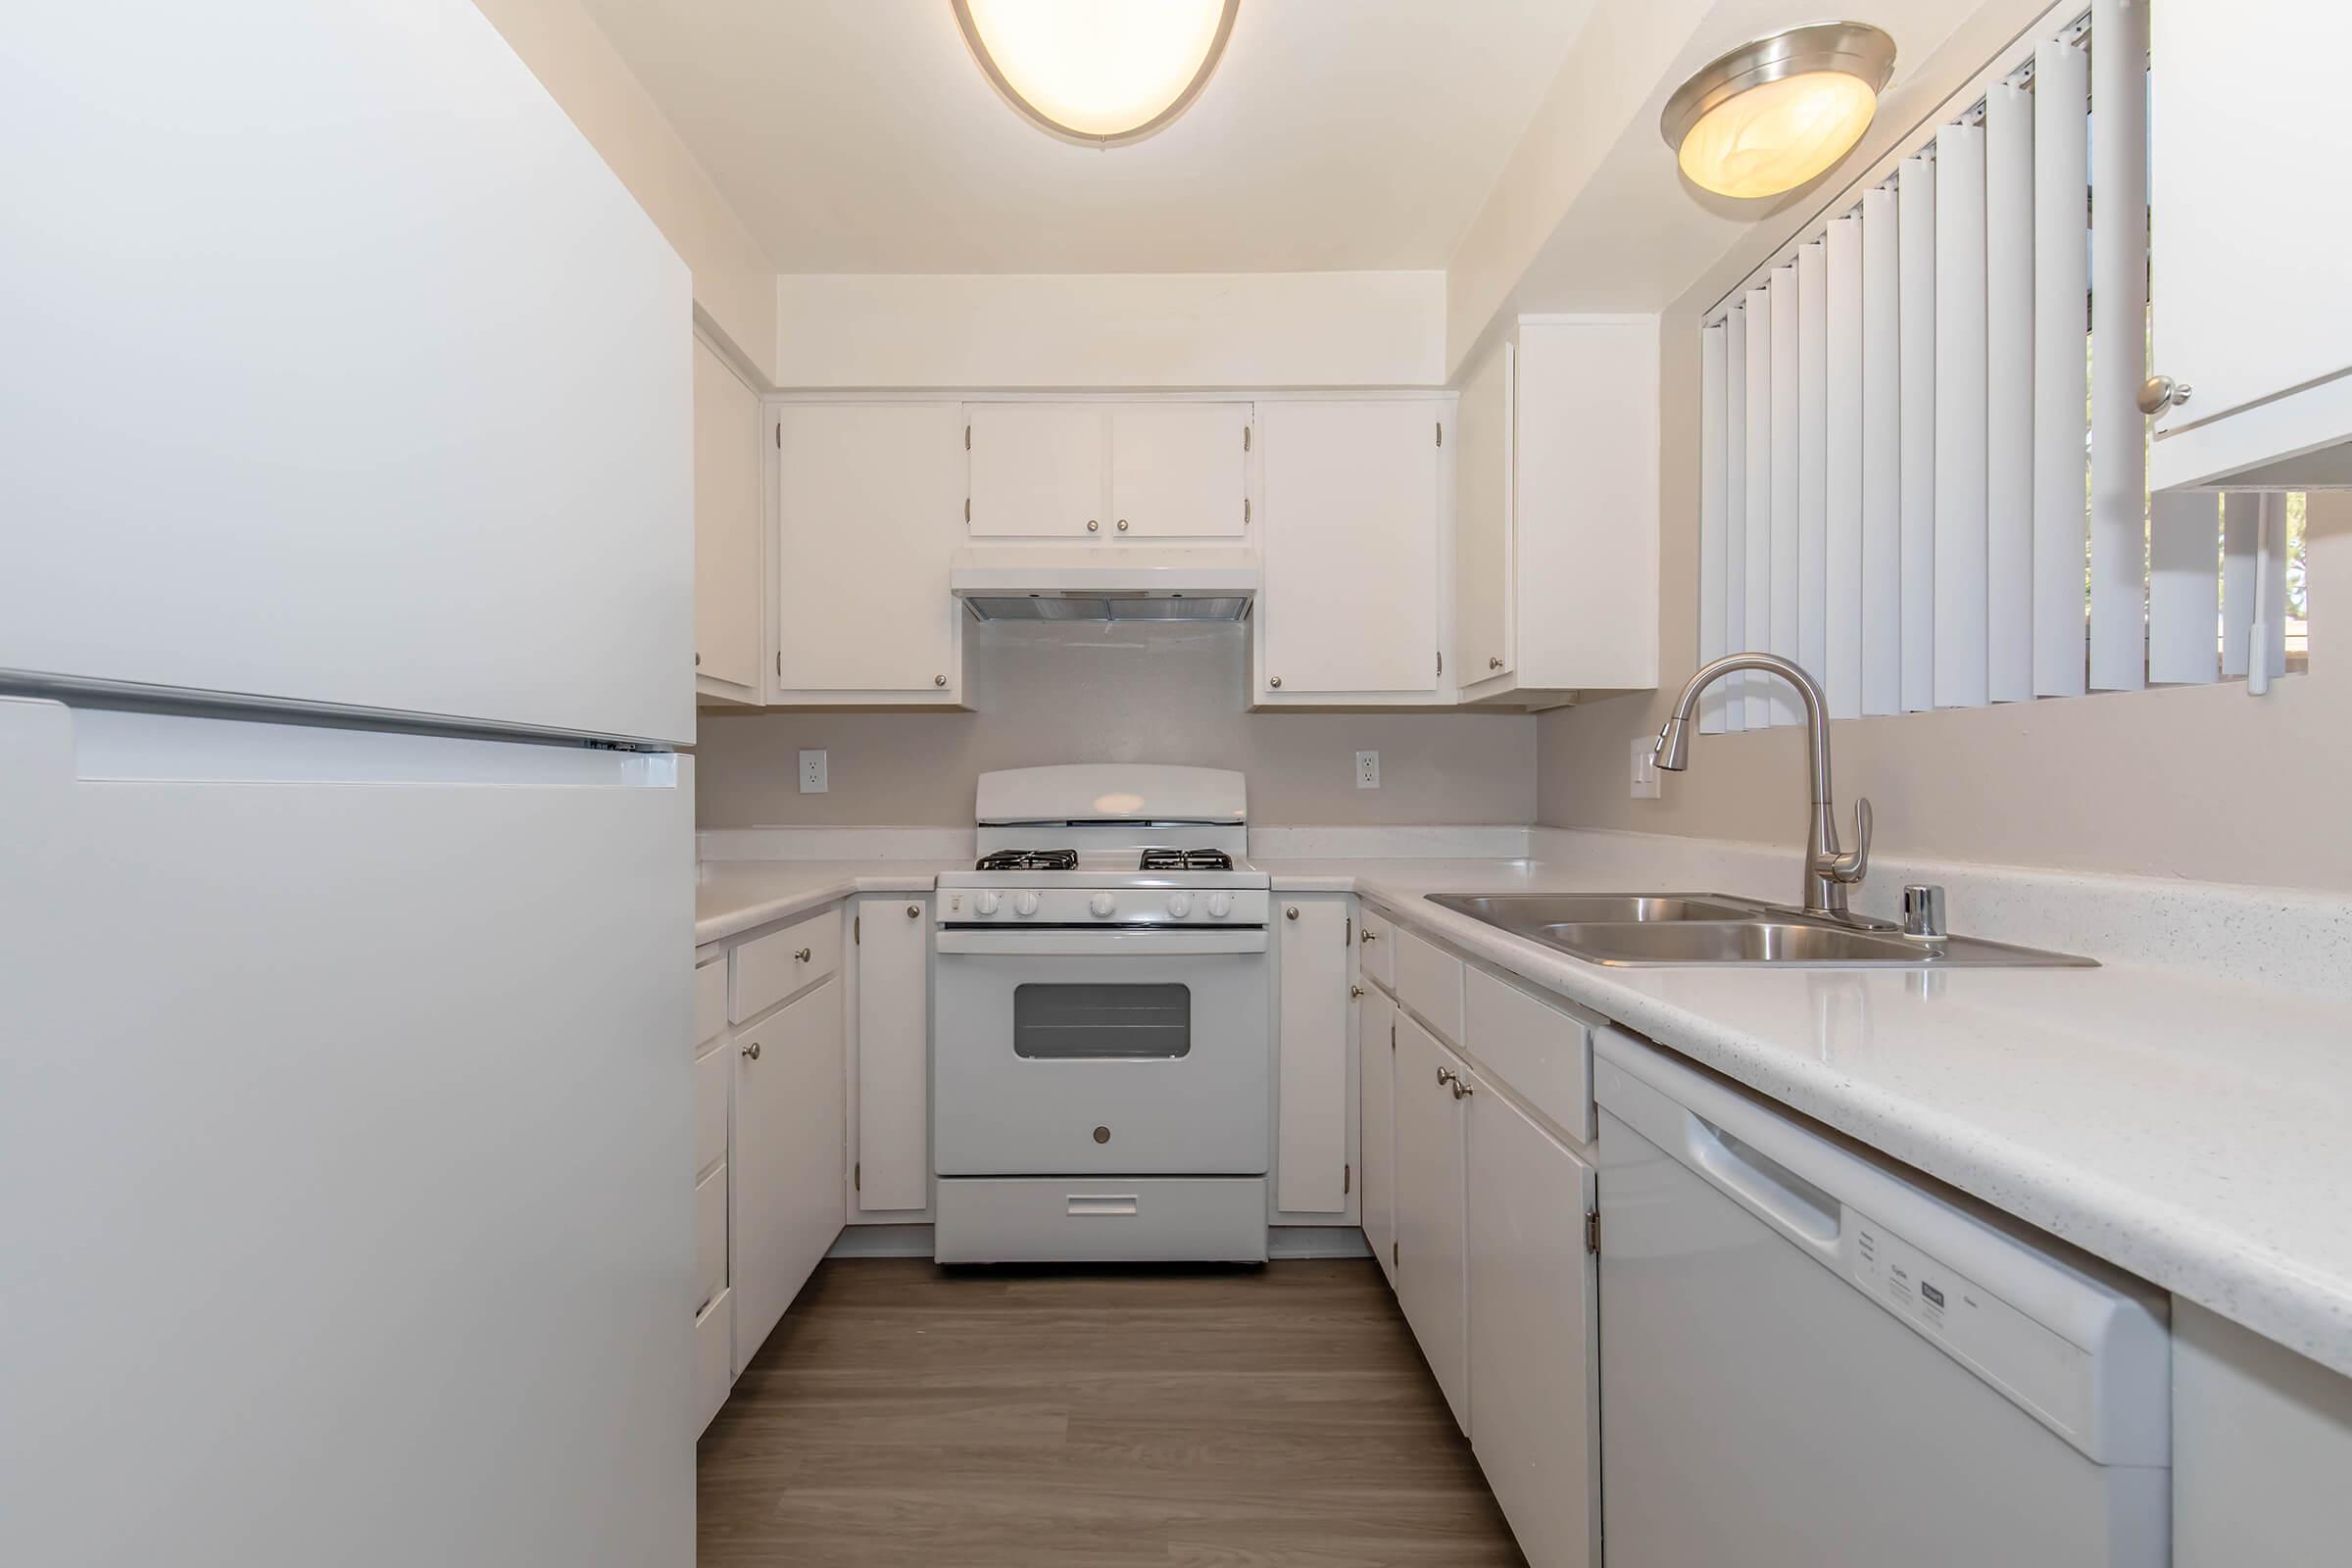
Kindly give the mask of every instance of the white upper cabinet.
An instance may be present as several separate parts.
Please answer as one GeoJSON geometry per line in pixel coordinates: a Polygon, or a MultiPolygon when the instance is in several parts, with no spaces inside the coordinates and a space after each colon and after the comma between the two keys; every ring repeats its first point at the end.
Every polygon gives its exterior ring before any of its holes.
{"type": "Polygon", "coordinates": [[[963,406],[969,440],[970,534],[973,538],[1099,536],[1111,527],[1106,505],[1105,444],[1109,411],[1102,404],[982,403],[963,406]]]}
{"type": "Polygon", "coordinates": [[[1248,522],[1248,449],[1251,407],[1237,403],[1112,404],[1109,409],[1111,520],[1105,527],[1117,538],[1240,538],[1248,522]]]}
{"type": "Polygon", "coordinates": [[[775,406],[777,524],[774,569],[778,652],[769,698],[791,704],[961,703],[961,609],[948,589],[951,559],[963,534],[962,414],[956,403],[791,403],[775,406]]]}
{"type": "Polygon", "coordinates": [[[2189,386],[2188,400],[2158,417],[2150,479],[2156,489],[2190,484],[2341,485],[2352,478],[2352,316],[2336,306],[2352,217],[2325,193],[2340,190],[2352,150],[2352,123],[2340,114],[2341,63],[2352,46],[2352,8],[2287,0],[2249,0],[2231,5],[2178,3],[2149,6],[2152,370],[2189,386]]]}
{"type": "Polygon", "coordinates": [[[132,37],[107,6],[11,7],[0,58],[0,143],[9,147],[0,389],[0,669],[665,742],[693,740],[693,357],[689,270],[596,151],[478,10],[461,0],[398,4],[145,7],[132,37]]]}
{"type": "Polygon", "coordinates": [[[1450,690],[1443,667],[1441,611],[1446,590],[1442,569],[1444,427],[1452,419],[1450,398],[1267,402],[1260,409],[1264,509],[1262,591],[1256,612],[1254,700],[1268,706],[1301,702],[1360,704],[1432,703],[1450,690]]]}
{"type": "Polygon", "coordinates": [[[1455,644],[1463,663],[1458,679],[1466,686],[1512,670],[1515,657],[1511,501],[1511,419],[1514,344],[1503,342],[1463,384],[1457,416],[1455,541],[1455,644]]]}
{"type": "Polygon", "coordinates": [[[1528,318],[1464,383],[1460,416],[1455,540],[1458,678],[1465,700],[1544,705],[1577,693],[1654,688],[1658,662],[1658,324],[1651,317],[1528,318]]]}
{"type": "Polygon", "coordinates": [[[758,396],[715,352],[698,337],[695,342],[695,672],[701,693],[756,703],[762,688],[761,629],[763,602],[761,505],[760,416],[758,396]]]}

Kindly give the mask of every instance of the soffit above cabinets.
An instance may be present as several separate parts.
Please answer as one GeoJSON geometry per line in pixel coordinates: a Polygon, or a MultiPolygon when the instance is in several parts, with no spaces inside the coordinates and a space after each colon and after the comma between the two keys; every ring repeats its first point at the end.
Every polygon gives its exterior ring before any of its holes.
{"type": "Polygon", "coordinates": [[[658,0],[583,0],[588,9],[779,270],[789,272],[1113,272],[1341,270],[1442,268],[1513,151],[1593,6],[1580,0],[1243,0],[1227,54],[1204,92],[1176,123],[1147,141],[1105,152],[1054,139],[1008,109],[973,63],[946,0],[709,0],[682,7],[658,0]]]}

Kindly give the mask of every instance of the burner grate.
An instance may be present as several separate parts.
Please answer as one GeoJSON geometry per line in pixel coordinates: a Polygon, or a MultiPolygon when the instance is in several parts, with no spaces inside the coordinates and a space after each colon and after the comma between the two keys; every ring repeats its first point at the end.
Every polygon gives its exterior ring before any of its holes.
{"type": "Polygon", "coordinates": [[[993,852],[980,858],[975,868],[983,871],[1005,870],[1071,870],[1077,865],[1077,851],[1069,849],[1016,849],[993,852]]]}
{"type": "Polygon", "coordinates": [[[1232,870],[1232,859],[1229,854],[1221,850],[1198,849],[1147,848],[1142,853],[1140,869],[1144,871],[1187,870],[1232,870]]]}

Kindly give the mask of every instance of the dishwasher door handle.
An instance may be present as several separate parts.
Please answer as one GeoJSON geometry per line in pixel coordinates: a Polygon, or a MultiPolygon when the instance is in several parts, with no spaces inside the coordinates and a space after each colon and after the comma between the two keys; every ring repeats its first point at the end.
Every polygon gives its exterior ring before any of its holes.
{"type": "Polygon", "coordinates": [[[1685,1163],[1706,1180],[1793,1242],[1834,1266],[1838,1258],[1844,1205],[1812,1184],[1702,1117],[1685,1107],[1685,1163]]]}

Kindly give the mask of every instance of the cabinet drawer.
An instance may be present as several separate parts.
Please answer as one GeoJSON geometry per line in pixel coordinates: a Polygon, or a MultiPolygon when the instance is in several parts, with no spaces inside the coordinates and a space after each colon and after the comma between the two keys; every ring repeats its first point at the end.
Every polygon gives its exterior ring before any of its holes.
{"type": "Polygon", "coordinates": [[[940,1263],[1193,1261],[1264,1261],[1267,1255],[1266,1188],[1262,1178],[1108,1178],[1104,1180],[951,1178],[938,1182],[935,1258],[940,1263]]]}
{"type": "Polygon", "coordinates": [[[727,959],[723,953],[697,964],[695,969],[693,994],[694,1043],[697,1052],[724,1031],[727,1021],[727,959]]]}
{"type": "Polygon", "coordinates": [[[1395,928],[1389,920],[1366,906],[1360,912],[1360,973],[1394,995],[1396,987],[1395,972],[1395,928]]]}
{"type": "Polygon", "coordinates": [[[726,1155],[729,1099],[732,1077],[730,1050],[723,1046],[710,1048],[695,1064],[693,1085],[695,1141],[694,1171],[698,1177],[726,1155]]]}
{"type": "Polygon", "coordinates": [[[1492,1074],[1535,1109],[1579,1140],[1589,1143],[1596,1136],[1591,1082],[1591,1029],[1580,1019],[1481,969],[1470,968],[1464,976],[1464,1046],[1492,1074]]]}
{"type": "Polygon", "coordinates": [[[696,1426],[698,1437],[722,1406],[731,1389],[733,1369],[732,1348],[733,1292],[724,1290],[705,1306],[695,1320],[694,1341],[696,1426]]]}
{"type": "Polygon", "coordinates": [[[835,972],[840,956],[839,907],[827,907],[770,934],[734,948],[730,1020],[741,1023],[835,972]]]}
{"type": "Polygon", "coordinates": [[[1399,929],[1394,933],[1395,994],[1397,1000],[1450,1043],[1462,1043],[1463,966],[1460,960],[1411,932],[1399,929]]]}
{"type": "Polygon", "coordinates": [[[697,1307],[708,1304],[725,1288],[726,1250],[727,1169],[722,1163],[702,1180],[695,1190],[694,1216],[697,1307]]]}

